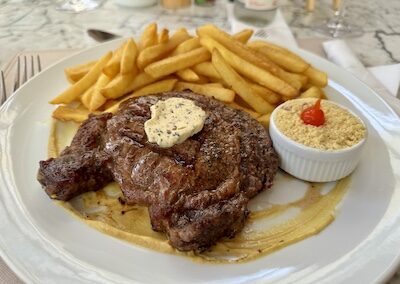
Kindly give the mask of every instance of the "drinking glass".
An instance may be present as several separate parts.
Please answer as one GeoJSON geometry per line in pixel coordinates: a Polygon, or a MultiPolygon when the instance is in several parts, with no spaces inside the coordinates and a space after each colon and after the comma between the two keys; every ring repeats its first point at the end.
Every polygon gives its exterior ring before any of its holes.
{"type": "Polygon", "coordinates": [[[333,3],[334,12],[334,16],[323,23],[318,25],[314,27],[314,30],[326,35],[336,38],[353,37],[362,36],[363,32],[362,28],[356,25],[350,23],[346,20],[345,15],[345,0],[334,0],[333,3]]]}
{"type": "Polygon", "coordinates": [[[74,13],[78,13],[80,12],[87,11],[95,9],[99,6],[99,2],[94,0],[68,0],[63,2],[55,9],[62,11],[74,13]]]}

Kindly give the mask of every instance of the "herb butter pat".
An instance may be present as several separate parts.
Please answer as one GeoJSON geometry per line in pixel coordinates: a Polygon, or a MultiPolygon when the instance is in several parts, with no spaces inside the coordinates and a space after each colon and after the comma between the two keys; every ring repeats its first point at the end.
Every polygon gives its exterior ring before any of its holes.
{"type": "Polygon", "coordinates": [[[162,148],[168,148],[181,143],[193,135],[201,131],[204,125],[205,120],[207,116],[204,110],[196,105],[193,101],[181,98],[171,98],[163,101],[159,101],[150,107],[151,113],[151,119],[147,120],[144,125],[146,134],[149,142],[158,144],[162,148]]]}

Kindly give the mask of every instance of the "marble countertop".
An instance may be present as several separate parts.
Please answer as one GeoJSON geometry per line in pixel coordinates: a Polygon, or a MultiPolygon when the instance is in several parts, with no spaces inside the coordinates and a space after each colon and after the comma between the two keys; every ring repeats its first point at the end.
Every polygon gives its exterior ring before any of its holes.
{"type": "MultiPolygon", "coordinates": [[[[11,55],[21,50],[40,50],[90,47],[97,43],[86,35],[86,28],[98,28],[114,32],[126,36],[138,33],[151,21],[157,21],[160,26],[166,26],[171,29],[183,25],[194,28],[206,22],[212,22],[229,30],[229,24],[224,7],[224,0],[219,1],[218,7],[210,10],[190,9],[182,11],[177,16],[156,6],[150,8],[136,9],[118,7],[113,0],[103,0],[99,9],[78,14],[67,13],[55,10],[59,2],[47,0],[0,0],[0,67],[4,65],[11,55]]],[[[360,37],[346,40],[350,46],[366,66],[373,66],[400,62],[400,10],[400,0],[348,0],[347,14],[349,18],[364,28],[365,34],[360,37]]],[[[325,0],[317,1],[316,11],[312,13],[307,13],[304,8],[304,0],[280,0],[281,8],[286,19],[297,38],[317,37],[321,36],[310,27],[327,18],[332,12],[329,5],[331,1],[325,0]]]]}

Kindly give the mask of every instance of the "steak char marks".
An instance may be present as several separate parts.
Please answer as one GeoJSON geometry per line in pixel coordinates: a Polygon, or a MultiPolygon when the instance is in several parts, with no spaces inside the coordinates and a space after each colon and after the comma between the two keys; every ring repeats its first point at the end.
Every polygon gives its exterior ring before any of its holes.
{"type": "MultiPolygon", "coordinates": [[[[109,180],[109,173],[118,182],[128,203],[148,206],[153,230],[166,233],[172,246],[180,250],[204,250],[223,237],[232,237],[243,228],[248,213],[247,204],[249,200],[261,191],[271,186],[278,167],[278,158],[274,151],[267,131],[256,121],[241,111],[232,109],[213,99],[187,92],[170,92],[164,94],[142,97],[125,101],[115,116],[103,118],[108,119],[106,128],[96,151],[101,162],[93,162],[94,169],[98,166],[103,168],[104,180],[109,180]],[[192,100],[208,114],[202,130],[182,143],[166,149],[148,142],[144,129],[144,122],[151,118],[150,105],[172,97],[180,97],[192,100]],[[103,158],[107,169],[104,168],[103,158]]],[[[84,191],[84,189],[61,195],[48,190],[47,173],[52,173],[51,168],[44,166],[47,162],[41,162],[39,173],[39,180],[51,197],[65,200],[64,196],[71,197],[84,191]]],[[[81,127],[73,140],[79,136],[82,128],[91,121],[99,121],[98,117],[92,116],[81,127]]],[[[59,158],[52,160],[58,162],[61,176],[65,150],[59,158]]],[[[95,190],[103,187],[104,183],[100,182],[96,188],[91,187],[87,190],[95,190]]],[[[63,193],[64,188],[55,186],[63,193]]],[[[82,154],[85,150],[76,151],[82,154]]],[[[74,188],[73,184],[66,188],[74,188]]]]}

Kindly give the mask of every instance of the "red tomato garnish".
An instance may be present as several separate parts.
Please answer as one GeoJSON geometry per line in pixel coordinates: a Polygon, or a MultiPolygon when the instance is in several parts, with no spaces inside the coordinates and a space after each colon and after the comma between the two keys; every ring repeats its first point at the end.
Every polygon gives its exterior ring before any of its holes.
{"type": "Polygon", "coordinates": [[[318,99],[316,103],[312,106],[305,109],[301,114],[301,118],[305,124],[308,124],[316,126],[320,126],[324,124],[325,122],[324,112],[322,111],[320,107],[321,99],[318,99]]]}

